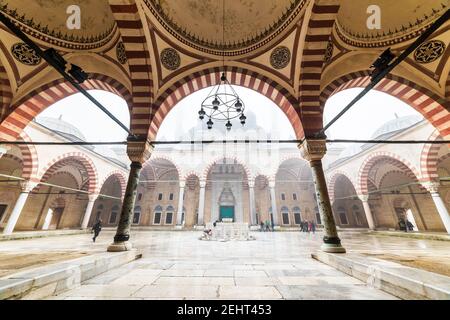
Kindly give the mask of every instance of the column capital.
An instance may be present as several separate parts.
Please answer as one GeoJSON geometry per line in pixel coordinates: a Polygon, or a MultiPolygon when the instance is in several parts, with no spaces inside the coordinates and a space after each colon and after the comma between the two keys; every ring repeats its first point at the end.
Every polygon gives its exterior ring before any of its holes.
{"type": "Polygon", "coordinates": [[[363,202],[368,202],[369,198],[369,195],[363,194],[359,194],[357,195],[359,199],[363,202]]]}
{"type": "Polygon", "coordinates": [[[181,188],[185,188],[186,182],[186,180],[180,180],[179,183],[179,187],[181,188]]]}
{"type": "Polygon", "coordinates": [[[433,181],[426,181],[428,182],[423,182],[421,183],[424,188],[429,192],[432,194],[434,193],[438,193],[440,188],[441,187],[439,182],[433,181]]]}
{"type": "Polygon", "coordinates": [[[90,202],[95,202],[99,196],[99,194],[90,194],[88,195],[89,201],[90,202]]]}
{"type": "Polygon", "coordinates": [[[302,157],[308,161],[315,161],[320,160],[323,158],[327,151],[326,144],[326,140],[324,139],[306,139],[303,143],[298,146],[300,150],[302,157]]]}
{"type": "Polygon", "coordinates": [[[199,182],[200,188],[205,188],[206,186],[206,180],[200,180],[199,182]]]}
{"type": "Polygon", "coordinates": [[[249,178],[248,183],[249,188],[254,188],[255,184],[255,180],[251,179],[250,180],[249,178]]]}
{"type": "Polygon", "coordinates": [[[148,140],[142,141],[144,140],[139,140],[135,138],[129,137],[127,141],[127,152],[128,156],[132,162],[137,162],[142,164],[144,163],[149,159],[154,148],[149,142],[148,140]]]}
{"type": "Polygon", "coordinates": [[[23,180],[19,182],[21,188],[23,193],[24,192],[27,193],[32,191],[39,183],[35,181],[25,180],[23,180]]]}

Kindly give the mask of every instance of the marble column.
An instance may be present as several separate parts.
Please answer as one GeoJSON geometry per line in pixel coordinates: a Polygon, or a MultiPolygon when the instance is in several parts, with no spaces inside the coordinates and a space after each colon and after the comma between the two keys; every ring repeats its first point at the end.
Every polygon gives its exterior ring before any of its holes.
{"type": "Polygon", "coordinates": [[[306,139],[299,147],[303,158],[310,162],[315,189],[318,207],[324,229],[323,243],[320,249],[325,252],[336,253],[345,253],[346,251],[344,247],[342,247],[340,239],[339,239],[333,215],[329,196],[322,164],[322,159],[326,152],[326,143],[324,139],[306,139]]]}
{"type": "Polygon", "coordinates": [[[29,194],[37,185],[37,183],[29,181],[20,182],[22,190],[16,202],[12,212],[4,229],[2,234],[8,235],[12,234],[14,230],[21,213],[25,205],[28,198],[29,194]]]}
{"type": "Polygon", "coordinates": [[[375,225],[372,212],[368,201],[369,197],[369,195],[359,195],[358,197],[362,202],[366,218],[366,219],[368,223],[369,229],[374,230],[375,230],[375,225]]]}
{"type": "Polygon", "coordinates": [[[275,180],[271,180],[270,182],[269,180],[269,185],[271,198],[271,202],[273,221],[273,227],[276,226],[278,226],[278,212],[277,205],[276,201],[275,180]]]}
{"type": "Polygon", "coordinates": [[[205,199],[205,193],[206,181],[202,180],[200,182],[199,205],[198,208],[198,219],[197,226],[204,225],[204,219],[205,199]]]}
{"type": "Polygon", "coordinates": [[[177,220],[176,224],[180,226],[183,224],[182,218],[184,198],[185,186],[185,181],[183,180],[180,181],[179,190],[178,206],[177,211],[177,220]]]}
{"type": "Polygon", "coordinates": [[[435,204],[437,210],[440,216],[445,227],[447,233],[450,234],[450,216],[445,204],[441,197],[440,193],[439,192],[440,184],[437,182],[432,182],[430,183],[424,183],[423,185],[430,193],[435,204]]]}
{"type": "Polygon", "coordinates": [[[87,229],[88,225],[92,212],[94,204],[99,195],[96,194],[92,194],[88,196],[89,198],[89,199],[85,212],[81,225],[81,229],[87,229]]]}
{"type": "Polygon", "coordinates": [[[128,138],[127,151],[129,157],[132,162],[130,166],[130,171],[124,198],[119,222],[114,240],[114,242],[106,249],[110,252],[115,252],[131,250],[132,246],[129,241],[130,237],[130,231],[133,218],[138,182],[139,184],[139,178],[143,163],[150,158],[153,148],[148,141],[141,141],[130,138],[128,138]]]}
{"type": "Polygon", "coordinates": [[[249,205],[250,217],[250,221],[251,225],[257,225],[256,209],[255,198],[254,188],[255,184],[254,180],[249,180],[248,184],[249,186],[249,205]]]}

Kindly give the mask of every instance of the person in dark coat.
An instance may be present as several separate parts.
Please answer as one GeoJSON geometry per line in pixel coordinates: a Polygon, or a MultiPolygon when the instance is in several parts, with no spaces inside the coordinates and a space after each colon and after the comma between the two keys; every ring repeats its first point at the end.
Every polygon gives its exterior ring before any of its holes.
{"type": "Polygon", "coordinates": [[[100,218],[94,225],[92,229],[94,232],[93,242],[95,242],[97,237],[98,237],[102,228],[102,221],[100,218]]]}
{"type": "Polygon", "coordinates": [[[311,221],[311,225],[310,229],[312,230],[309,230],[313,232],[313,234],[315,234],[316,226],[314,221],[311,221]]]}

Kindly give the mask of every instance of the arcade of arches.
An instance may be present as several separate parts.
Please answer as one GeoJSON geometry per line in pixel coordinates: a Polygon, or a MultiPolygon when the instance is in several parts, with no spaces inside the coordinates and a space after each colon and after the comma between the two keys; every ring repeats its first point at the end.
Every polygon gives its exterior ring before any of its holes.
{"type": "MultiPolygon", "coordinates": [[[[54,48],[69,62],[78,65],[90,75],[82,85],[86,90],[104,90],[125,99],[129,110],[131,135],[128,140],[126,152],[89,146],[33,146],[32,141],[73,142],[86,140],[81,132],[67,120],[55,119],[37,120],[40,113],[57,102],[76,93],[75,88],[5,26],[0,24],[0,142],[23,141],[20,145],[0,144],[0,227],[5,235],[20,231],[56,229],[86,229],[101,219],[104,226],[114,228],[116,234],[107,251],[125,251],[131,248],[131,228],[199,230],[217,220],[230,217],[255,227],[268,220],[275,230],[298,230],[301,221],[314,222],[323,234],[322,250],[331,253],[345,253],[338,233],[348,228],[399,230],[399,220],[406,218],[416,231],[450,233],[450,154],[447,144],[395,145],[369,144],[343,149],[316,135],[324,126],[324,107],[329,98],[347,89],[364,87],[370,83],[370,65],[388,46],[397,57],[434,22],[449,9],[448,0],[410,0],[407,7],[400,1],[376,0],[383,13],[382,29],[370,30],[366,26],[367,8],[374,1],[327,0],[225,1],[225,36],[216,21],[222,21],[221,11],[214,1],[101,0],[95,1],[78,1],[82,11],[81,30],[66,29],[67,6],[77,1],[48,1],[40,8],[37,2],[0,0],[0,10],[43,49],[54,48]],[[170,111],[187,96],[218,83],[222,70],[233,85],[252,89],[270,100],[288,120],[300,145],[285,148],[261,143],[252,152],[246,144],[223,153],[221,144],[201,150],[177,147],[155,147],[151,144],[170,111]]],[[[416,111],[417,117],[400,117],[378,129],[373,138],[396,140],[446,140],[450,138],[450,24],[448,20],[404,61],[376,86],[376,90],[399,99],[416,111]]]]}

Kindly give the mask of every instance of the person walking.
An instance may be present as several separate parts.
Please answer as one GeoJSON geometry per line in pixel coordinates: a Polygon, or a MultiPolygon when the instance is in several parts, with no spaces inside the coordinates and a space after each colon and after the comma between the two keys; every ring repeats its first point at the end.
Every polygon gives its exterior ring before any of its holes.
{"type": "Polygon", "coordinates": [[[266,231],[264,229],[264,223],[262,220],[260,223],[260,231],[262,232],[266,231]]]}
{"type": "Polygon", "coordinates": [[[315,234],[316,226],[314,221],[311,222],[311,227],[310,227],[312,232],[314,233],[312,234],[315,234]]]}
{"type": "Polygon", "coordinates": [[[96,239],[99,235],[102,228],[102,221],[100,218],[94,225],[92,228],[92,229],[94,233],[93,241],[95,244],[96,240],[96,239]]]}

